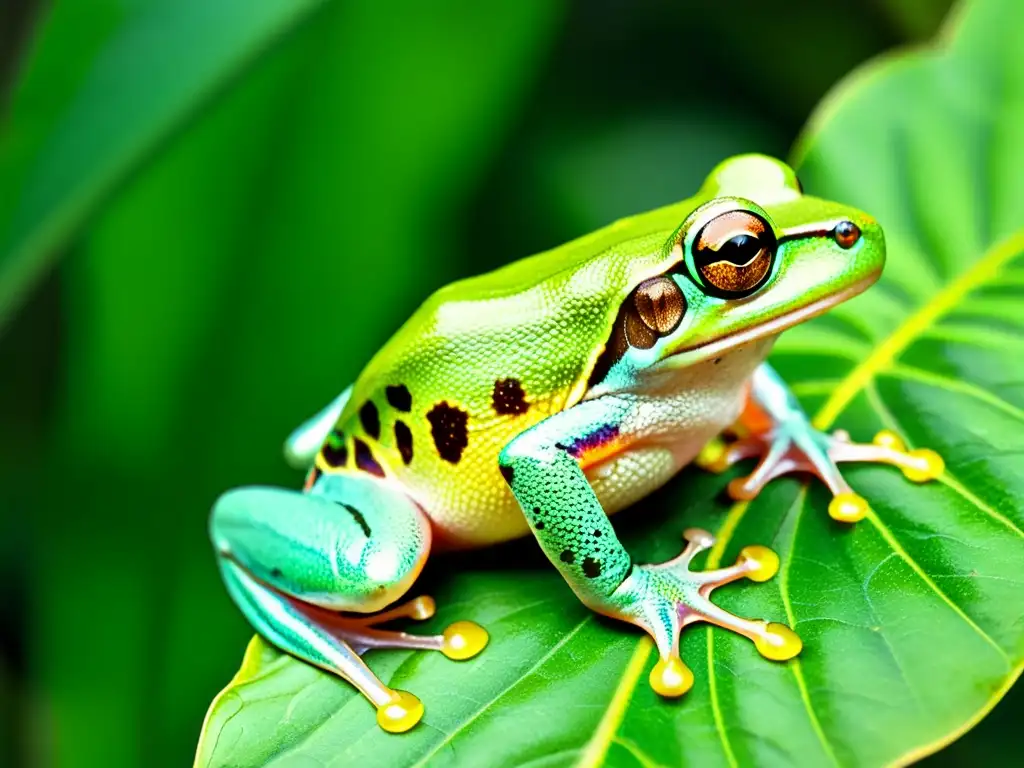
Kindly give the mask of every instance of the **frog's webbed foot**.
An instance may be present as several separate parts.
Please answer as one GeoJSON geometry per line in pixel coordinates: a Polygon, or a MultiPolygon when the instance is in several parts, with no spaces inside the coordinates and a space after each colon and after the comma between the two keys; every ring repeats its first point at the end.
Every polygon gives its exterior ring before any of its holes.
{"type": "MultiPolygon", "coordinates": [[[[311,626],[321,626],[334,638],[347,646],[360,656],[372,649],[438,650],[451,660],[468,660],[480,653],[488,643],[488,634],[481,626],[469,621],[455,621],[437,635],[419,635],[401,631],[380,629],[379,625],[398,619],[426,620],[434,615],[436,608],[433,598],[423,595],[370,616],[341,614],[304,603],[299,609],[308,617],[311,626]]],[[[389,688],[358,658],[356,664],[343,659],[332,671],[349,680],[377,707],[377,723],[388,732],[404,732],[418,723],[423,714],[423,705],[414,694],[389,688]]]]}
{"type": "Polygon", "coordinates": [[[258,631],[275,645],[346,680],[356,687],[377,709],[377,721],[381,728],[392,733],[404,732],[416,725],[425,711],[419,699],[411,693],[390,688],[367,665],[361,657],[369,649],[401,649],[436,650],[453,660],[470,659],[486,646],[489,637],[484,629],[472,622],[460,621],[451,624],[440,635],[417,635],[401,631],[379,629],[378,624],[401,618],[424,620],[434,615],[435,605],[432,597],[422,596],[372,615],[343,614],[296,599],[253,579],[246,571],[229,561],[222,563],[222,571],[229,588],[258,631]]]}
{"type": "Polygon", "coordinates": [[[310,605],[307,612],[314,616],[338,638],[344,640],[360,655],[371,649],[410,649],[439,651],[449,659],[462,661],[471,658],[482,652],[488,641],[488,634],[480,625],[469,621],[458,621],[451,624],[439,635],[420,635],[399,631],[378,629],[379,625],[393,620],[405,618],[421,621],[431,618],[436,610],[436,604],[431,596],[423,595],[378,613],[370,616],[339,614],[310,605]]]}
{"type": "Polygon", "coordinates": [[[703,621],[728,629],[749,638],[763,657],[782,662],[796,656],[802,649],[801,639],[785,625],[741,618],[715,605],[709,597],[716,588],[743,578],[758,582],[769,580],[778,571],[779,559],[771,549],[761,546],[745,546],[734,565],[707,571],[692,571],[690,567],[695,556],[713,545],[714,537],[701,529],[689,529],[683,533],[688,544],[679,556],[663,564],[638,566],[615,592],[610,601],[615,608],[599,607],[601,612],[630,622],[646,630],[653,638],[661,656],[650,673],[649,682],[655,691],[664,697],[677,697],[687,692],[693,683],[693,674],[680,658],[679,643],[682,630],[692,623],[703,621]]]}
{"type": "Polygon", "coordinates": [[[792,473],[808,473],[816,476],[827,485],[834,496],[828,510],[831,517],[838,521],[852,523],[862,519],[870,512],[867,502],[853,491],[840,472],[838,464],[846,462],[886,463],[899,468],[908,479],[915,482],[924,482],[938,478],[944,470],[944,462],[936,452],[929,449],[907,450],[901,439],[893,432],[884,430],[876,434],[871,444],[852,443],[846,431],[837,430],[830,435],[817,431],[805,418],[794,418],[763,429],[756,429],[728,444],[718,439],[707,445],[696,462],[707,470],[720,472],[740,461],[750,458],[760,458],[759,463],[750,475],[732,480],[727,488],[731,497],[738,500],[752,500],[773,478],[792,473]]]}

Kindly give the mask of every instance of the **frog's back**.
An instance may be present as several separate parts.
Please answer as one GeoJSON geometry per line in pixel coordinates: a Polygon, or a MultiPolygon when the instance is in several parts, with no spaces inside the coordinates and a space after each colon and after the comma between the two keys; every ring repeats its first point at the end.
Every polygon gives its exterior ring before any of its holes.
{"type": "Polygon", "coordinates": [[[489,273],[452,284],[434,293],[378,353],[360,376],[331,440],[335,447],[320,454],[321,468],[343,467],[380,474],[396,481],[428,512],[443,540],[458,546],[480,545],[524,535],[528,528],[498,469],[497,455],[512,438],[541,420],[578,402],[586,391],[589,376],[609,336],[616,309],[636,284],[667,269],[670,256],[663,252],[666,239],[680,219],[680,204],[619,222],[566,245],[514,263],[489,273]]]}

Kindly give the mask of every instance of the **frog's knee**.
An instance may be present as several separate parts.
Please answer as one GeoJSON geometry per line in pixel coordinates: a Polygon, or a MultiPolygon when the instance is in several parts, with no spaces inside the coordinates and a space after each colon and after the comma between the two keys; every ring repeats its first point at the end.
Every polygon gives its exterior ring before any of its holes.
{"type": "Polygon", "coordinates": [[[347,488],[347,493],[330,496],[306,494],[275,488],[250,487],[229,491],[218,500],[211,516],[211,537],[219,555],[236,563],[256,579],[298,599],[335,610],[369,612],[381,610],[406,592],[418,576],[429,550],[430,528],[424,516],[408,498],[394,492],[374,493],[372,488],[347,488]]]}

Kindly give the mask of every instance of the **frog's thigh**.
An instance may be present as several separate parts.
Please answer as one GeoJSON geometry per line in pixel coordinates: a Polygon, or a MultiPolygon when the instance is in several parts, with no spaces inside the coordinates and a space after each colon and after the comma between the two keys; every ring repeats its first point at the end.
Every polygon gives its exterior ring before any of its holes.
{"type": "Polygon", "coordinates": [[[420,571],[429,551],[431,531],[428,519],[408,497],[384,483],[362,475],[329,474],[321,476],[309,494],[269,488],[246,488],[229,492],[216,503],[211,519],[211,534],[229,593],[258,632],[282,650],[334,673],[354,684],[377,708],[377,721],[383,729],[396,733],[411,728],[422,717],[423,705],[411,694],[390,689],[365,664],[358,654],[369,648],[396,648],[436,650],[455,660],[470,658],[480,651],[488,639],[485,630],[469,622],[456,622],[439,635],[430,636],[378,629],[378,624],[397,618],[426,619],[434,613],[433,600],[424,596],[369,617],[343,616],[336,611],[372,612],[381,609],[406,592],[420,571]]]}
{"type": "Polygon", "coordinates": [[[372,478],[352,475],[326,475],[318,482],[314,493],[306,494],[275,488],[243,488],[228,492],[217,502],[210,520],[211,537],[222,562],[246,572],[255,581],[300,601],[332,610],[376,612],[402,595],[415,580],[429,552],[430,528],[426,517],[407,496],[372,478]]]}
{"type": "Polygon", "coordinates": [[[664,446],[645,446],[625,451],[586,469],[585,473],[600,502],[609,515],[633,504],[657,490],[677,473],[678,465],[672,450],[664,446]]]}

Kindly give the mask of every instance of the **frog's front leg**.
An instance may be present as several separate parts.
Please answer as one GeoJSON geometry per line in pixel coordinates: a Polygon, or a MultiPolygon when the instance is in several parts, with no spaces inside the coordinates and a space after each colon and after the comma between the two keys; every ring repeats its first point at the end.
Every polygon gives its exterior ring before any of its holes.
{"type": "Polygon", "coordinates": [[[772,578],[778,567],[778,557],[764,546],[747,547],[733,566],[705,572],[690,571],[691,559],[714,542],[710,534],[695,529],[683,533],[688,543],[681,555],[668,563],[636,566],[620,542],[583,469],[615,454],[624,443],[623,425],[629,421],[636,402],[627,397],[607,397],[588,401],[546,419],[514,439],[500,454],[500,467],[545,554],[585,605],[600,613],[634,623],[647,631],[655,640],[661,658],[650,674],[651,687],[663,696],[680,696],[690,688],[694,678],[679,656],[680,632],[691,622],[708,621],[751,638],[762,655],[778,661],[793,657],[802,649],[800,639],[786,626],[740,618],[714,605],[709,598],[714,588],[744,577],[758,582],[772,578]]]}
{"type": "Polygon", "coordinates": [[[828,510],[831,517],[842,522],[858,522],[870,512],[867,502],[853,491],[843,477],[837,465],[844,462],[863,462],[886,463],[900,468],[906,477],[915,482],[933,480],[942,474],[944,466],[941,456],[929,449],[918,449],[908,452],[898,436],[888,431],[878,432],[872,444],[852,444],[847,433],[839,430],[830,436],[815,429],[784,381],[768,364],[762,364],[754,374],[748,404],[739,422],[747,434],[724,448],[713,444],[705,451],[702,465],[718,472],[745,458],[760,457],[760,463],[750,475],[731,481],[728,490],[733,499],[752,500],[770,480],[782,475],[797,472],[814,474],[826,484],[834,496],[828,510]]]}
{"type": "Polygon", "coordinates": [[[270,488],[243,488],[228,492],[215,504],[210,523],[211,535],[228,592],[257,631],[282,650],[347,679],[377,707],[377,721],[383,729],[394,732],[406,731],[419,721],[424,709],[416,696],[388,688],[359,657],[370,648],[436,649],[453,659],[466,659],[481,651],[488,637],[482,628],[469,622],[457,622],[435,637],[378,629],[380,623],[401,617],[425,619],[434,613],[434,603],[425,596],[373,615],[351,616],[339,612],[367,614],[379,611],[404,594],[420,572],[430,548],[431,526],[422,511],[405,495],[372,478],[354,475],[323,475],[309,494],[270,488]]]}

